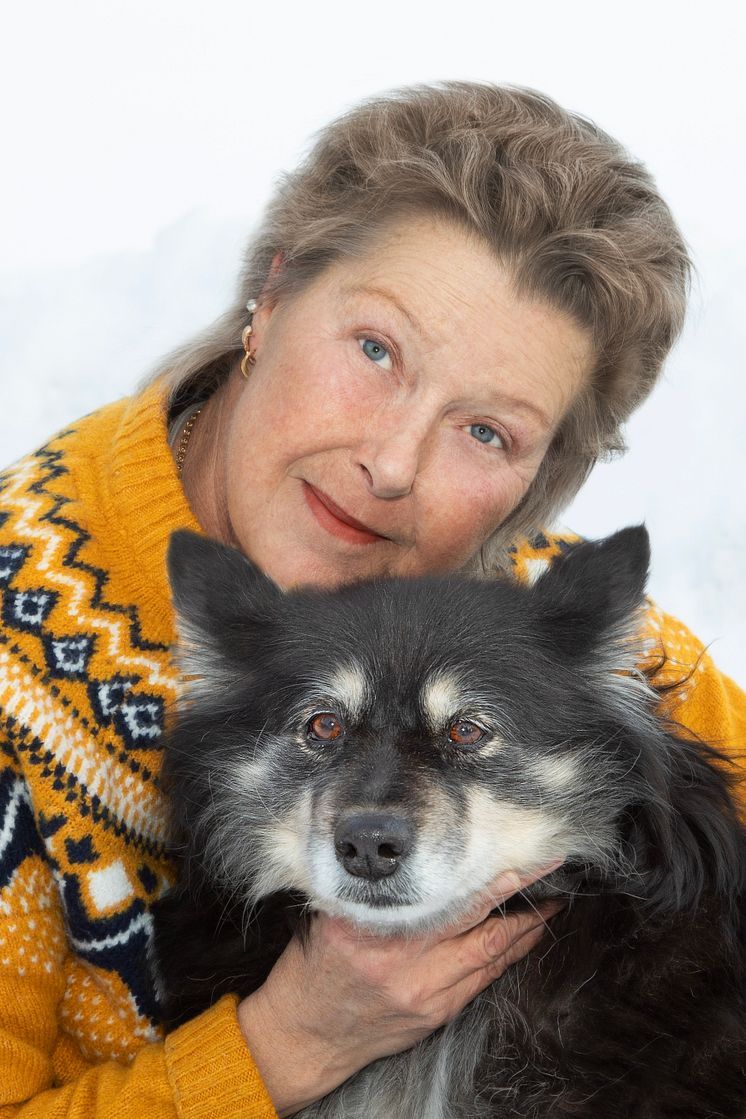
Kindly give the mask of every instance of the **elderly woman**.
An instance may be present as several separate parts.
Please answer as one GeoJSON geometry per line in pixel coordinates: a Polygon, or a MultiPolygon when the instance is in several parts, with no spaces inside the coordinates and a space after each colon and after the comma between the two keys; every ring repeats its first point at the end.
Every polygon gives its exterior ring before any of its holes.
{"type": "MultiPolygon", "coordinates": [[[[0,689],[4,732],[0,795],[0,1103],[6,1116],[259,1116],[292,1114],[380,1056],[405,1049],[454,1016],[476,994],[537,943],[547,914],[489,917],[495,898],[515,891],[519,879],[501,880],[459,927],[415,940],[360,938],[323,913],[315,918],[306,950],[293,940],[262,988],[241,1002],[229,995],[163,1039],[157,985],[146,966],[152,904],[175,878],[158,775],[164,713],[177,692],[173,618],[164,560],[170,533],[187,526],[240,548],[281,586],[338,584],[363,577],[459,570],[509,572],[520,578],[561,551],[562,541],[545,531],[603,452],[620,445],[619,426],[650,391],[683,322],[689,265],[683,240],[646,171],[606,134],[536,93],[468,83],[447,83],[372,100],[326,128],[301,168],[283,182],[252,245],[235,304],[212,328],[173,355],[138,394],[79,421],[5,474],[0,491],[0,583],[4,589],[0,689]]],[[[688,728],[726,744],[744,731],[746,702],[683,627],[651,607],[650,623],[673,678],[690,677],[685,689],[671,692],[671,711],[688,728]]]]}

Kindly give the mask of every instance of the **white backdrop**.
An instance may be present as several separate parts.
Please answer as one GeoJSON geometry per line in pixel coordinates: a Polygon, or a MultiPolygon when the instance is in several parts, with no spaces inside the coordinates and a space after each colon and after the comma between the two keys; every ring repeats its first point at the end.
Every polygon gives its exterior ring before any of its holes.
{"type": "Polygon", "coordinates": [[[628,428],[628,458],[599,468],[563,520],[591,537],[644,518],[651,530],[654,551],[652,591],[664,607],[679,615],[708,643],[720,665],[746,685],[745,484],[746,478],[746,391],[743,373],[746,251],[743,62],[736,5],[721,1],[698,7],[630,0],[623,6],[581,2],[481,3],[418,6],[383,0],[364,6],[339,0],[296,6],[234,2],[70,0],[64,5],[45,0],[5,10],[0,51],[3,169],[0,179],[0,461],[9,462],[68,421],[130,390],[161,355],[220,312],[231,290],[242,246],[280,170],[293,166],[316,128],[362,97],[401,84],[448,78],[493,80],[533,86],[600,122],[649,165],[689,241],[698,272],[689,323],[660,387],[628,428]]]}

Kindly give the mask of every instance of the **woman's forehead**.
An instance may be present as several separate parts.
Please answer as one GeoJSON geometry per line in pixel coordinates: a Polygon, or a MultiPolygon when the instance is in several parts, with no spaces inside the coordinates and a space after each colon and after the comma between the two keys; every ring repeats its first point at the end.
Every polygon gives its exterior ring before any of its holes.
{"type": "Polygon", "coordinates": [[[367,241],[362,251],[353,257],[342,259],[332,266],[340,285],[348,290],[363,286],[389,291],[394,281],[412,297],[419,296],[423,299],[438,296],[455,304],[467,295],[472,296],[483,290],[485,294],[497,279],[505,287],[510,287],[510,274],[505,265],[482,239],[453,222],[424,217],[387,225],[367,241]]]}
{"type": "Polygon", "coordinates": [[[523,310],[533,316],[564,323],[586,349],[590,344],[587,333],[565,313],[536,297],[518,293],[510,267],[482,238],[454,222],[422,217],[384,227],[357,255],[336,260],[319,278],[330,283],[339,298],[350,300],[365,295],[386,299],[421,337],[430,342],[440,334],[432,329],[440,324],[447,326],[450,319],[477,319],[494,320],[496,311],[523,310]]]}

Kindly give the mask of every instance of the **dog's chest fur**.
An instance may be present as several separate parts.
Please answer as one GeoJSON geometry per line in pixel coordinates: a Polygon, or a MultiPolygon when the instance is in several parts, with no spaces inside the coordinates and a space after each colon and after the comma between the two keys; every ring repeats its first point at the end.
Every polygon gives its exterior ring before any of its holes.
{"type": "MultiPolygon", "coordinates": [[[[743,996],[744,968],[736,969],[743,985],[734,998],[726,988],[736,975],[697,968],[686,946],[698,937],[701,951],[718,948],[707,919],[654,925],[645,936],[629,938],[627,919],[622,912],[617,922],[619,940],[602,943],[604,920],[581,903],[575,914],[564,914],[556,933],[562,940],[519,962],[464,1009],[457,1019],[411,1050],[375,1062],[323,1100],[299,1113],[306,1119],[564,1119],[568,1115],[590,1119],[657,1119],[670,1114],[695,1119],[746,1115],[743,1092],[746,1051],[746,1002],[743,996]],[[717,1043],[706,1036],[712,1022],[722,1031],[717,1043]],[[635,967],[636,952],[647,954],[646,967],[635,967]],[[688,987],[681,985],[681,973],[688,974],[688,987]]],[[[605,917],[613,917],[613,902],[605,917]]]]}
{"type": "Polygon", "coordinates": [[[482,996],[469,1006],[457,1022],[446,1027],[413,1050],[374,1062],[329,1096],[298,1113],[301,1119],[453,1119],[484,1119],[499,1115],[494,1103],[476,1100],[473,1091],[473,1079],[477,1057],[483,1053],[490,1035],[490,1017],[487,1011],[488,996],[482,996]]]}

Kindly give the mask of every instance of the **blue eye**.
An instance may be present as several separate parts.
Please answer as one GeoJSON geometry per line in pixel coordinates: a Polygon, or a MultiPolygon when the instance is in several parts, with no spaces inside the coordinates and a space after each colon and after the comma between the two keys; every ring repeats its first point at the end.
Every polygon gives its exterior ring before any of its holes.
{"type": "Polygon", "coordinates": [[[385,360],[388,359],[390,369],[390,357],[389,352],[384,345],[374,339],[368,338],[359,340],[363,352],[370,360],[378,364],[384,364],[385,360]]]}
{"type": "Polygon", "coordinates": [[[505,446],[504,441],[498,433],[494,429],[487,425],[483,424],[471,424],[469,430],[471,435],[479,441],[486,445],[492,445],[501,448],[505,446]]]}

